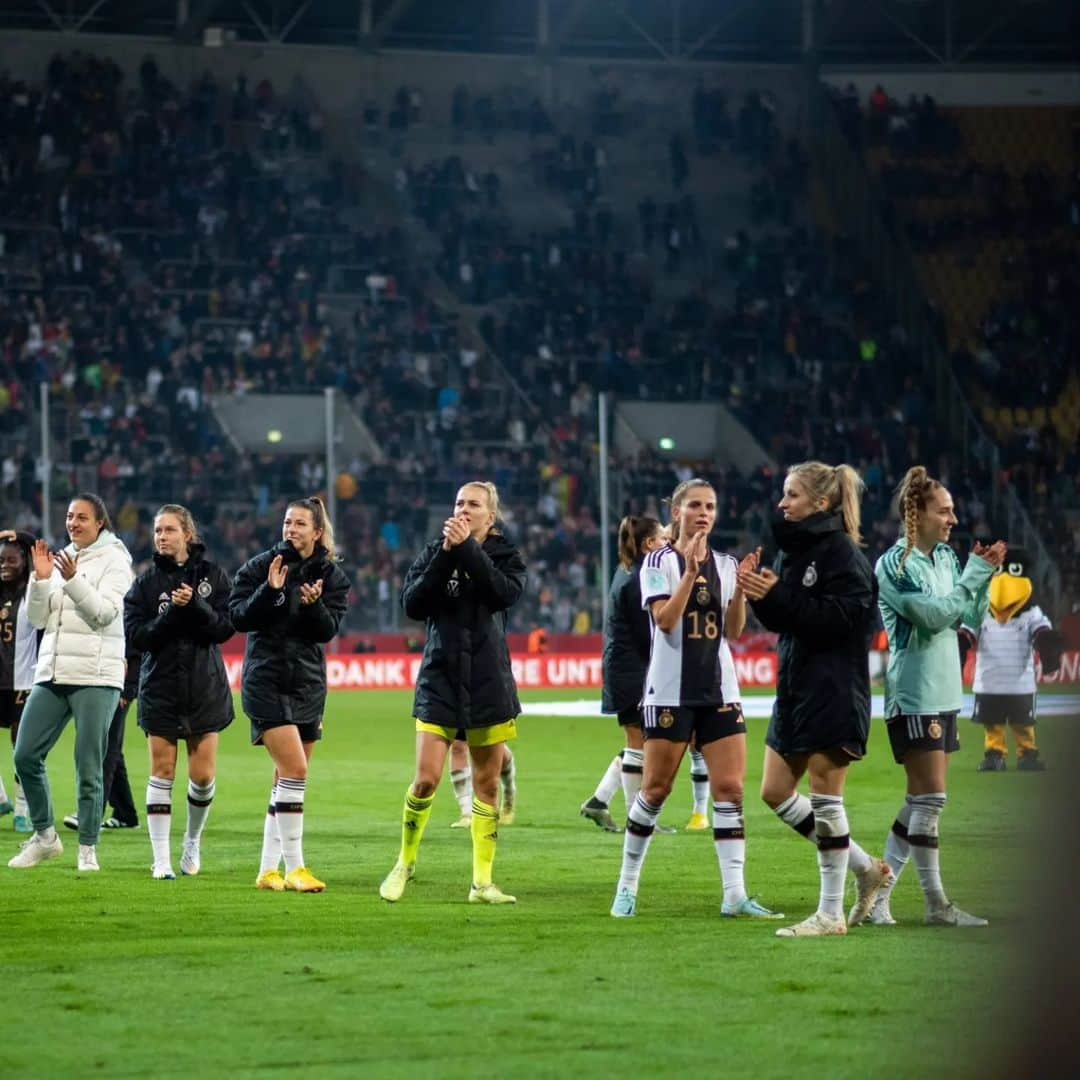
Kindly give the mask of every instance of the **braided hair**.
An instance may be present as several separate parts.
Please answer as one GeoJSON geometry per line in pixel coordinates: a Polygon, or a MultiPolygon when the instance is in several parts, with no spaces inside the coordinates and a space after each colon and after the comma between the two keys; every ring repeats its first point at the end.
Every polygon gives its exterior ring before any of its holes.
{"type": "Polygon", "coordinates": [[[905,548],[900,560],[899,567],[902,573],[906,561],[915,545],[917,537],[919,516],[926,509],[930,496],[944,485],[930,477],[925,467],[920,465],[911,467],[904,476],[896,490],[896,508],[904,528],[905,548]]]}

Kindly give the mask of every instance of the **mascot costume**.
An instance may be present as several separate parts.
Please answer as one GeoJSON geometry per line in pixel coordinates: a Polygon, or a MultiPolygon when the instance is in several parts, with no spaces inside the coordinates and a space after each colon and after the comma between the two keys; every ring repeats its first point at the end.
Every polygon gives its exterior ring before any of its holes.
{"type": "Polygon", "coordinates": [[[1044,674],[1053,674],[1060,666],[1065,640],[1038,606],[1031,602],[1033,586],[1025,571],[1026,553],[1019,548],[1010,548],[1002,565],[989,585],[989,611],[980,627],[964,627],[961,641],[977,648],[974,679],[975,702],[972,720],[985,728],[984,757],[977,767],[980,772],[1005,771],[1007,754],[1005,727],[1011,727],[1017,752],[1018,771],[1043,771],[1045,767],[1035,743],[1036,703],[1037,696],[1035,654],[1039,656],[1044,674]]]}

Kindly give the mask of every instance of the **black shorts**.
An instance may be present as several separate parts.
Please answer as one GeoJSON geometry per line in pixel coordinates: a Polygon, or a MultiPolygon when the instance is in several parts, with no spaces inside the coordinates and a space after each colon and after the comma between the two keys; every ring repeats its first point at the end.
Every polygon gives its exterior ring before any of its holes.
{"type": "Polygon", "coordinates": [[[984,725],[1003,725],[1007,724],[1032,725],[1036,724],[1036,694],[1003,695],[995,694],[976,694],[972,716],[972,721],[984,725]]]}
{"type": "Polygon", "coordinates": [[[0,695],[0,728],[12,728],[19,723],[29,691],[23,690],[1,690],[0,695]]]}
{"type": "Polygon", "coordinates": [[[617,715],[618,723],[620,727],[635,726],[642,727],[642,710],[638,706],[626,709],[620,710],[617,715]]]}
{"type": "Polygon", "coordinates": [[[794,723],[787,719],[778,719],[774,708],[767,732],[765,741],[767,746],[783,757],[821,752],[825,753],[836,752],[837,760],[842,762],[860,760],[865,757],[868,733],[864,726],[855,720],[843,723],[817,723],[813,722],[794,723]]]}
{"type": "Polygon", "coordinates": [[[891,746],[895,761],[902,765],[909,750],[943,750],[947,755],[956,752],[960,748],[957,725],[957,711],[934,714],[909,715],[899,714],[886,721],[891,746]]]}
{"type": "Polygon", "coordinates": [[[264,722],[250,717],[250,729],[251,741],[253,745],[261,745],[263,740],[263,733],[267,730],[278,727],[293,726],[298,730],[302,743],[321,741],[322,736],[323,724],[321,718],[304,724],[292,724],[287,721],[264,722]]]}
{"type": "Polygon", "coordinates": [[[643,734],[645,739],[664,739],[669,741],[688,743],[693,741],[698,749],[709,743],[731,736],[745,734],[745,724],[740,703],[723,705],[693,706],[646,706],[642,708],[643,734]]]}

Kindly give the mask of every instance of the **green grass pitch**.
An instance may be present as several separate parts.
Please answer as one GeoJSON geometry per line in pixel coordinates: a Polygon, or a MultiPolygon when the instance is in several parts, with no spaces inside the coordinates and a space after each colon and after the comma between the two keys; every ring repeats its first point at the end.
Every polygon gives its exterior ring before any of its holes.
{"type": "MultiPolygon", "coordinates": [[[[965,723],[942,826],[945,885],[959,903],[992,919],[986,932],[923,928],[915,868],[909,867],[893,901],[898,928],[861,928],[840,939],[780,941],[773,925],[719,919],[719,873],[709,834],[656,836],[643,873],[637,919],[609,918],[622,841],[577,816],[621,739],[612,720],[522,718],[518,743],[518,821],[501,830],[495,878],[519,899],[517,906],[483,910],[465,904],[471,869],[469,833],[447,828],[457,815],[448,778],[438,793],[414,880],[400,904],[382,903],[376,888],[396,856],[402,795],[411,776],[414,742],[407,694],[387,691],[332,694],[309,784],[305,842],[306,861],[329,885],[323,895],[270,894],[253,890],[271,768],[264,750],[250,748],[242,717],[222,737],[216,798],[204,838],[201,876],[153,882],[146,829],[101,835],[99,875],[75,874],[76,835],[63,829],[63,858],[26,872],[2,869],[0,1076],[242,1075],[297,1068],[312,1076],[629,1076],[862,1077],[885,1068],[892,1077],[972,1073],[988,989],[1006,978],[1023,913],[1017,857],[1024,845],[1012,811],[1036,798],[1039,776],[976,775],[980,733],[965,723]]],[[[801,919],[815,906],[818,880],[812,847],[777,822],[757,799],[764,721],[750,721],[747,789],[748,885],[766,904],[801,919]]],[[[902,796],[902,773],[891,762],[883,727],[875,722],[868,761],[851,768],[847,799],[854,836],[877,853],[902,796]]],[[[59,817],[73,809],[70,729],[48,760],[59,817]]],[[[147,769],[143,735],[131,725],[126,750],[137,805],[142,803],[147,769]]],[[[690,813],[689,781],[685,767],[661,820],[682,826],[690,813]]],[[[174,866],[184,822],[184,783],[174,791],[174,866]]],[[[1049,757],[1072,721],[1055,720],[1040,729],[1049,757]]],[[[10,817],[0,820],[4,860],[18,848],[10,817]]],[[[3,750],[0,763],[10,784],[10,755],[3,750]]]]}

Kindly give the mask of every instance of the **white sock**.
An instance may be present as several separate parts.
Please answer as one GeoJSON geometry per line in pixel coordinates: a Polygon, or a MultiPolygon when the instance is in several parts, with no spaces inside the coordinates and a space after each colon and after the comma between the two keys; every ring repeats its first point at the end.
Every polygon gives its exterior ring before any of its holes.
{"type": "Polygon", "coordinates": [[[465,768],[458,770],[451,770],[451,779],[454,795],[457,802],[462,816],[471,816],[472,810],[472,797],[471,774],[470,766],[467,762],[465,768]]]}
{"type": "Polygon", "coordinates": [[[282,848],[277,826],[275,808],[277,788],[275,784],[271,789],[269,805],[264,820],[264,829],[262,851],[260,863],[260,874],[272,870],[279,870],[282,854],[282,848]]]}
{"type": "Polygon", "coordinates": [[[874,865],[874,859],[853,839],[849,838],[849,849],[848,866],[851,871],[857,874],[863,873],[874,865]]]}
{"type": "Polygon", "coordinates": [[[275,815],[287,874],[304,866],[302,843],[304,814],[303,810],[306,782],[302,779],[279,777],[276,788],[275,815]]]}
{"type": "Polygon", "coordinates": [[[3,781],[2,776],[0,776],[0,802],[8,802],[8,796],[3,781]]]}
{"type": "Polygon", "coordinates": [[[605,806],[609,805],[622,780],[622,772],[623,760],[622,751],[612,759],[595,791],[593,798],[605,806]]]}
{"type": "Polygon", "coordinates": [[[713,802],[713,832],[723,886],[723,902],[727,907],[738,904],[747,898],[744,877],[745,853],[745,830],[741,804],[728,802],[713,802]]]}
{"type": "Polygon", "coordinates": [[[643,750],[637,749],[625,748],[622,753],[621,779],[627,811],[633,806],[642,786],[644,757],[643,750]]]}
{"type": "Polygon", "coordinates": [[[617,890],[627,889],[636,895],[642,866],[662,806],[653,806],[644,801],[639,792],[628,812],[624,838],[622,865],[617,890]]]}
{"type": "Polygon", "coordinates": [[[844,890],[848,864],[849,829],[842,796],[811,794],[810,799],[814,812],[819,868],[821,879],[818,912],[834,919],[843,918],[844,890]]]}
{"type": "Polygon", "coordinates": [[[500,770],[500,782],[504,795],[512,800],[516,793],[516,762],[512,751],[508,744],[504,744],[504,754],[503,763],[500,770]]]}
{"type": "Polygon", "coordinates": [[[200,839],[215,791],[215,782],[212,778],[207,786],[196,785],[193,781],[189,780],[187,795],[188,810],[185,839],[197,841],[200,839]]]}
{"type": "Polygon", "coordinates": [[[884,851],[884,858],[893,871],[892,877],[881,886],[875,908],[879,902],[887,905],[889,897],[910,857],[910,845],[908,840],[909,826],[912,809],[912,796],[908,795],[895,820],[886,839],[884,851]]]}
{"type": "Polygon", "coordinates": [[[691,779],[693,803],[693,814],[698,815],[705,815],[708,809],[709,791],[709,781],[707,769],[703,755],[698,751],[690,749],[691,765],[691,779]]]}
{"type": "Polygon", "coordinates": [[[774,811],[780,819],[798,833],[816,844],[814,815],[810,799],[796,791],[786,800],[775,807],[774,811]]]}
{"type": "Polygon", "coordinates": [[[170,847],[171,803],[173,780],[151,776],[148,781],[146,796],[147,826],[152,848],[154,866],[166,867],[171,865],[170,847]]]}
{"type": "Polygon", "coordinates": [[[15,815],[24,817],[28,817],[28,809],[21,783],[17,775],[14,782],[15,792],[15,815]]]}
{"type": "Polygon", "coordinates": [[[939,861],[939,820],[946,802],[946,793],[939,792],[912,797],[908,840],[928,909],[937,909],[947,905],[948,899],[943,889],[939,861]]]}

